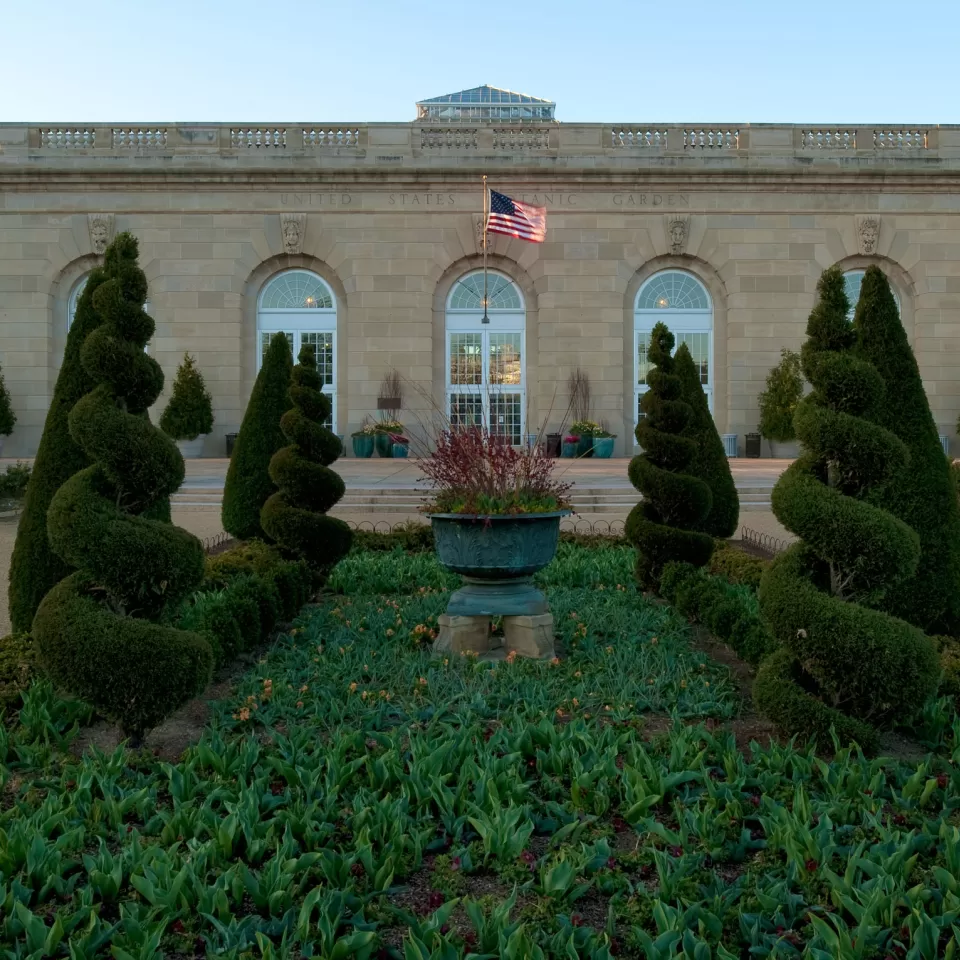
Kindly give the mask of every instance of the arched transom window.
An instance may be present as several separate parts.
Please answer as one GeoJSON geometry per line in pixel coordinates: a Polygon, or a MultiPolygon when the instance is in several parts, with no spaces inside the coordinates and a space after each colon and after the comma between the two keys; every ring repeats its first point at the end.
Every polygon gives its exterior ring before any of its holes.
{"type": "Polygon", "coordinates": [[[316,274],[305,270],[289,270],[274,276],[263,289],[259,298],[257,314],[257,370],[261,366],[264,355],[274,334],[278,332],[285,333],[290,344],[295,363],[303,346],[312,346],[316,352],[317,368],[323,383],[323,391],[331,397],[332,413],[326,425],[333,429],[337,423],[336,396],[336,300],[330,287],[316,274]]]}
{"type": "Polygon", "coordinates": [[[455,282],[448,297],[446,309],[446,390],[449,416],[452,424],[485,424],[493,432],[507,436],[512,444],[519,445],[523,437],[525,409],[525,310],[522,296],[516,285],[507,276],[491,272],[487,274],[487,319],[485,323],[483,304],[484,284],[482,271],[464,276],[455,282]]]}
{"type": "MultiPolygon", "coordinates": [[[[89,273],[84,275],[76,281],[69,295],[67,302],[67,332],[72,327],[76,314],[79,300],[87,284],[89,277],[89,273]]],[[[148,299],[144,304],[144,309],[149,315],[151,312],[151,304],[148,299]]],[[[149,342],[144,348],[144,352],[149,353],[150,347],[149,342]]]]}
{"type": "Polygon", "coordinates": [[[650,333],[657,322],[663,321],[675,336],[677,347],[685,343],[700,371],[701,382],[712,411],[713,405],[713,310],[711,298],[702,283],[693,275],[681,270],[666,270],[651,277],[640,287],[635,304],[635,390],[634,407],[638,420],[641,416],[640,399],[647,389],[647,376],[651,366],[647,355],[650,333]]]}
{"type": "MultiPolygon", "coordinates": [[[[859,300],[862,283],[865,275],[865,270],[854,270],[844,273],[844,279],[845,290],[850,306],[848,319],[852,320],[854,316],[857,304],[859,300]]],[[[896,303],[898,314],[901,310],[901,305],[900,298],[896,291],[891,284],[891,289],[896,303]]]]}

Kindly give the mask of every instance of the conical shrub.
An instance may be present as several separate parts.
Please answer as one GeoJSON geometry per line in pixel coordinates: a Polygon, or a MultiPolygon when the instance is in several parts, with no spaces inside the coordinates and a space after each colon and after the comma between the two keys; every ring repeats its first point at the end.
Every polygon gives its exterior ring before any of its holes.
{"type": "Polygon", "coordinates": [[[657,323],[652,330],[648,356],[655,367],[648,375],[649,388],[640,401],[644,416],[637,425],[635,435],[644,452],[631,460],[628,470],[630,481],[643,494],[643,500],[630,511],[625,526],[626,537],[638,547],[637,574],[641,586],[656,590],[664,565],[672,561],[684,562],[700,567],[708,561],[713,549],[713,539],[699,530],[712,505],[711,488],[702,480],[687,473],[686,469],[696,454],[696,443],[682,434],[694,415],[691,406],[683,400],[683,383],[675,371],[675,362],[671,354],[675,339],[664,323],[657,323]]]}
{"type": "Polygon", "coordinates": [[[164,410],[159,422],[161,429],[174,440],[184,440],[191,441],[212,431],[214,421],[212,407],[212,397],[207,389],[201,372],[197,367],[194,359],[189,353],[185,353],[183,361],[178,368],[170,401],[164,410]]]}
{"type": "Polygon", "coordinates": [[[914,575],[920,555],[917,533],[886,510],[867,502],[870,492],[881,488],[908,461],[908,452],[898,437],[863,416],[883,400],[884,383],[874,367],[854,355],[855,331],[847,318],[848,306],[841,270],[832,267],[820,277],[818,302],[810,316],[802,357],[803,370],[814,391],[797,406],[795,428],[804,450],[781,477],[772,494],[773,511],[782,524],[801,540],[776,559],[762,578],[759,593],[761,612],[782,648],[761,666],[754,689],[757,706],[781,728],[792,734],[825,736],[832,724],[843,740],[854,738],[870,750],[877,745],[877,729],[891,719],[908,717],[937,689],[938,665],[932,642],[919,629],[878,609],[891,590],[914,575]]]}
{"type": "Polygon", "coordinates": [[[33,633],[45,669],[56,683],[120,723],[124,732],[136,739],[207,685],[212,667],[212,652],[206,638],[158,623],[166,606],[198,587],[203,577],[204,557],[201,542],[182,529],[143,516],[150,508],[180,487],[184,474],[183,460],[173,442],[144,416],[162,390],[163,376],[158,363],[143,351],[154,330],[153,321],[143,308],[147,293],[147,281],[137,262],[138,244],[130,233],[120,233],[105,253],[104,275],[92,297],[103,323],[86,338],[79,356],[94,389],[76,403],[68,418],[70,435],[92,464],[72,476],[52,498],[47,520],[51,548],[77,571],[55,586],[42,601],[33,622],[33,633]]]}
{"type": "Polygon", "coordinates": [[[874,265],[865,272],[854,319],[858,355],[875,367],[884,383],[888,397],[896,400],[877,405],[869,414],[871,420],[895,434],[909,450],[909,461],[872,500],[906,522],[920,537],[920,559],[914,575],[891,587],[883,604],[886,610],[932,633],[960,628],[960,514],[950,475],[949,463],[944,454],[917,364],[885,274],[874,265]]]}
{"type": "Polygon", "coordinates": [[[712,499],[710,511],[696,528],[714,538],[728,538],[736,531],[739,515],[739,500],[727,457],[702,386],[700,373],[685,343],[681,344],[674,355],[674,372],[682,382],[682,399],[691,407],[692,415],[680,435],[693,441],[695,445],[695,454],[685,468],[685,472],[704,481],[710,488],[712,499]]]}
{"type": "Polygon", "coordinates": [[[269,497],[277,491],[269,473],[271,457],[287,442],[279,424],[282,417],[291,407],[289,392],[293,364],[289,341],[284,333],[276,333],[271,339],[247,406],[227,472],[222,505],[222,521],[224,529],[239,539],[270,539],[261,526],[260,519],[261,509],[269,497]]]}
{"type": "Polygon", "coordinates": [[[3,376],[2,372],[0,372],[0,437],[4,437],[8,436],[12,433],[17,420],[16,415],[12,407],[12,401],[3,376]]]}
{"type": "Polygon", "coordinates": [[[30,631],[34,616],[41,601],[51,588],[71,573],[73,568],[51,548],[47,532],[47,512],[54,494],[70,477],[89,464],[86,454],[70,435],[67,418],[75,404],[95,386],[94,382],[81,363],[81,348],[88,335],[100,325],[101,319],[93,303],[94,294],[106,278],[103,267],[96,267],[90,274],[78,302],[74,320],[67,334],[65,351],[27,488],[11,561],[9,580],[9,609],[13,633],[24,633],[30,631]]]}
{"type": "Polygon", "coordinates": [[[346,491],[343,479],[329,467],[342,453],[342,445],[338,437],[323,425],[331,411],[331,401],[322,391],[322,380],[317,371],[315,350],[307,345],[301,349],[298,365],[293,368],[289,397],[294,406],[281,417],[280,426],[290,444],[277,451],[269,465],[270,477],[279,489],[265,503],[261,512],[261,526],[284,550],[305,561],[319,577],[324,576],[350,549],[353,533],[344,521],[325,515],[346,491]]]}

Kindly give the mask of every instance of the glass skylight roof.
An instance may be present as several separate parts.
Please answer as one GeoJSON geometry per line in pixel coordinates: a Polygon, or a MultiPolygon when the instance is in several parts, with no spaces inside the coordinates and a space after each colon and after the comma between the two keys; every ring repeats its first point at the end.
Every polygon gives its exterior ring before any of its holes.
{"type": "Polygon", "coordinates": [[[417,120],[430,122],[497,121],[555,121],[555,102],[485,85],[477,87],[438,97],[426,99],[417,103],[417,120]]]}
{"type": "Polygon", "coordinates": [[[478,104],[482,103],[503,104],[533,104],[555,106],[553,102],[548,100],[493,87],[488,85],[484,85],[442,96],[427,99],[418,102],[417,106],[425,104],[478,104]]]}

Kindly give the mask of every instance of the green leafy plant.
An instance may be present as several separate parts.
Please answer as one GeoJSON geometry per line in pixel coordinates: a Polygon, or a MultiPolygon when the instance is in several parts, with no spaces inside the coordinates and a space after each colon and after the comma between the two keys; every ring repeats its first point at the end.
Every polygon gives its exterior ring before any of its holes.
{"type": "Polygon", "coordinates": [[[911,527],[920,539],[920,558],[914,574],[891,586],[883,603],[884,609],[930,632],[960,628],[960,513],[948,466],[913,351],[910,346],[886,275],[875,265],[866,269],[854,318],[857,355],[876,368],[890,401],[877,404],[867,415],[869,419],[894,434],[904,444],[909,457],[891,481],[871,499],[911,527]]]}
{"type": "Polygon", "coordinates": [[[0,436],[8,436],[12,433],[17,420],[16,414],[13,411],[11,398],[2,373],[0,371],[0,436]]]}
{"type": "Polygon", "coordinates": [[[197,436],[209,434],[212,430],[214,421],[211,395],[207,389],[201,372],[196,366],[195,359],[185,352],[184,358],[177,371],[171,398],[160,419],[159,425],[166,434],[175,440],[195,440],[197,436]]]}
{"type": "Polygon", "coordinates": [[[857,336],[847,316],[848,304],[840,269],[826,270],[818,283],[819,299],[810,317],[802,356],[805,374],[815,390],[799,404],[794,421],[805,452],[780,478],[772,494],[773,511],[782,524],[802,540],[775,560],[762,578],[759,597],[763,616],[782,647],[761,666],[754,690],[758,707],[787,732],[824,737],[832,724],[843,741],[852,737],[871,749],[877,744],[877,726],[909,717],[935,692],[939,668],[932,643],[919,629],[878,609],[887,593],[915,573],[920,553],[918,535],[905,523],[869,501],[908,461],[907,447],[892,433],[865,417],[883,401],[884,383],[875,368],[852,351],[857,336]]]}
{"type": "Polygon", "coordinates": [[[24,498],[32,472],[31,465],[18,462],[7,467],[5,473],[0,474],[0,500],[20,501],[24,498]]]}
{"type": "Polygon", "coordinates": [[[144,515],[178,488],[184,476],[183,460],[173,443],[144,415],[163,387],[160,365],[143,351],[154,330],[154,322],[143,309],[148,282],[138,264],[138,243],[130,233],[121,233],[105,254],[104,281],[98,286],[94,302],[104,321],[85,341],[80,358],[95,387],[74,406],[69,416],[70,433],[92,464],[72,477],[55,494],[47,517],[51,546],[78,571],[52,589],[40,605],[32,629],[45,671],[66,690],[86,700],[115,720],[135,739],[205,687],[210,675],[213,655],[205,638],[159,624],[164,608],[199,585],[204,567],[202,543],[184,530],[144,515]]]}
{"type": "Polygon", "coordinates": [[[12,627],[16,633],[29,632],[39,603],[53,586],[72,572],[72,568],[51,548],[47,531],[47,512],[54,494],[67,479],[88,465],[87,456],[69,433],[68,416],[76,402],[92,390],[94,382],[81,363],[81,349],[88,335],[100,325],[101,317],[94,303],[94,293],[106,279],[103,267],[96,267],[91,272],[77,304],[74,320],[67,334],[65,351],[27,488],[10,565],[9,608],[12,627]]]}
{"type": "Polygon", "coordinates": [[[588,419],[581,419],[575,421],[570,425],[569,432],[573,435],[580,437],[587,435],[595,436],[601,433],[603,429],[599,423],[588,419]]]}
{"type": "Polygon", "coordinates": [[[786,348],[781,348],[781,361],[767,375],[765,388],[758,396],[760,415],[759,431],[763,437],[776,442],[788,442],[797,438],[794,426],[794,414],[803,394],[803,379],[800,354],[786,348]]]}
{"type": "Polygon", "coordinates": [[[709,486],[712,497],[710,510],[698,526],[698,530],[717,538],[727,538],[735,532],[739,517],[739,500],[727,457],[702,386],[700,370],[695,364],[686,344],[681,344],[674,357],[674,371],[682,383],[682,399],[692,410],[691,416],[680,435],[695,441],[695,454],[684,469],[686,473],[702,480],[709,486]]]}
{"type": "Polygon", "coordinates": [[[699,530],[712,505],[712,494],[708,483],[685,472],[696,453],[696,442],[682,435],[693,416],[692,408],[683,398],[683,382],[675,371],[675,360],[671,355],[675,339],[664,323],[659,323],[652,329],[648,356],[654,368],[648,375],[649,388],[640,402],[645,416],[636,427],[636,440],[645,451],[631,460],[628,470],[630,481],[643,495],[643,500],[630,511],[625,527],[627,537],[638,548],[637,575],[642,587],[657,588],[664,565],[672,560],[702,566],[708,561],[713,549],[713,539],[699,530]]]}
{"type": "Polygon", "coordinates": [[[0,638],[0,710],[17,706],[23,693],[29,686],[38,671],[36,647],[30,634],[13,634],[0,638]]]}
{"type": "Polygon", "coordinates": [[[280,427],[291,444],[278,450],[269,463],[269,475],[280,490],[268,499],[261,510],[261,526],[284,550],[302,560],[320,577],[325,577],[341,557],[349,553],[352,537],[351,529],[344,521],[325,515],[344,494],[345,486],[340,476],[328,467],[343,453],[340,440],[322,424],[330,414],[331,400],[321,391],[322,381],[316,370],[316,357],[313,347],[304,346],[300,353],[298,366],[294,367],[289,395],[294,406],[281,417],[280,427]]]}

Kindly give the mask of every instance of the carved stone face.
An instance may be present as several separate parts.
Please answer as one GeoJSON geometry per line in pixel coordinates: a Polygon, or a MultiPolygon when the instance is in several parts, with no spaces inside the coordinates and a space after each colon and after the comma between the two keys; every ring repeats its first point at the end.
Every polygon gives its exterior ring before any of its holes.
{"type": "Polygon", "coordinates": [[[860,232],[863,247],[866,252],[872,252],[878,240],[879,234],[879,223],[874,219],[867,219],[862,222],[860,232]]]}
{"type": "Polygon", "coordinates": [[[295,247],[298,245],[300,236],[300,226],[298,222],[294,220],[288,220],[284,223],[283,232],[285,245],[289,247],[295,247]]]}
{"type": "Polygon", "coordinates": [[[673,220],[670,225],[670,234],[671,244],[674,249],[682,249],[686,238],[686,223],[682,220],[673,220]]]}
{"type": "Polygon", "coordinates": [[[93,246],[96,251],[101,252],[105,249],[108,239],[108,228],[107,224],[104,220],[97,218],[92,221],[90,229],[93,246]]]}

